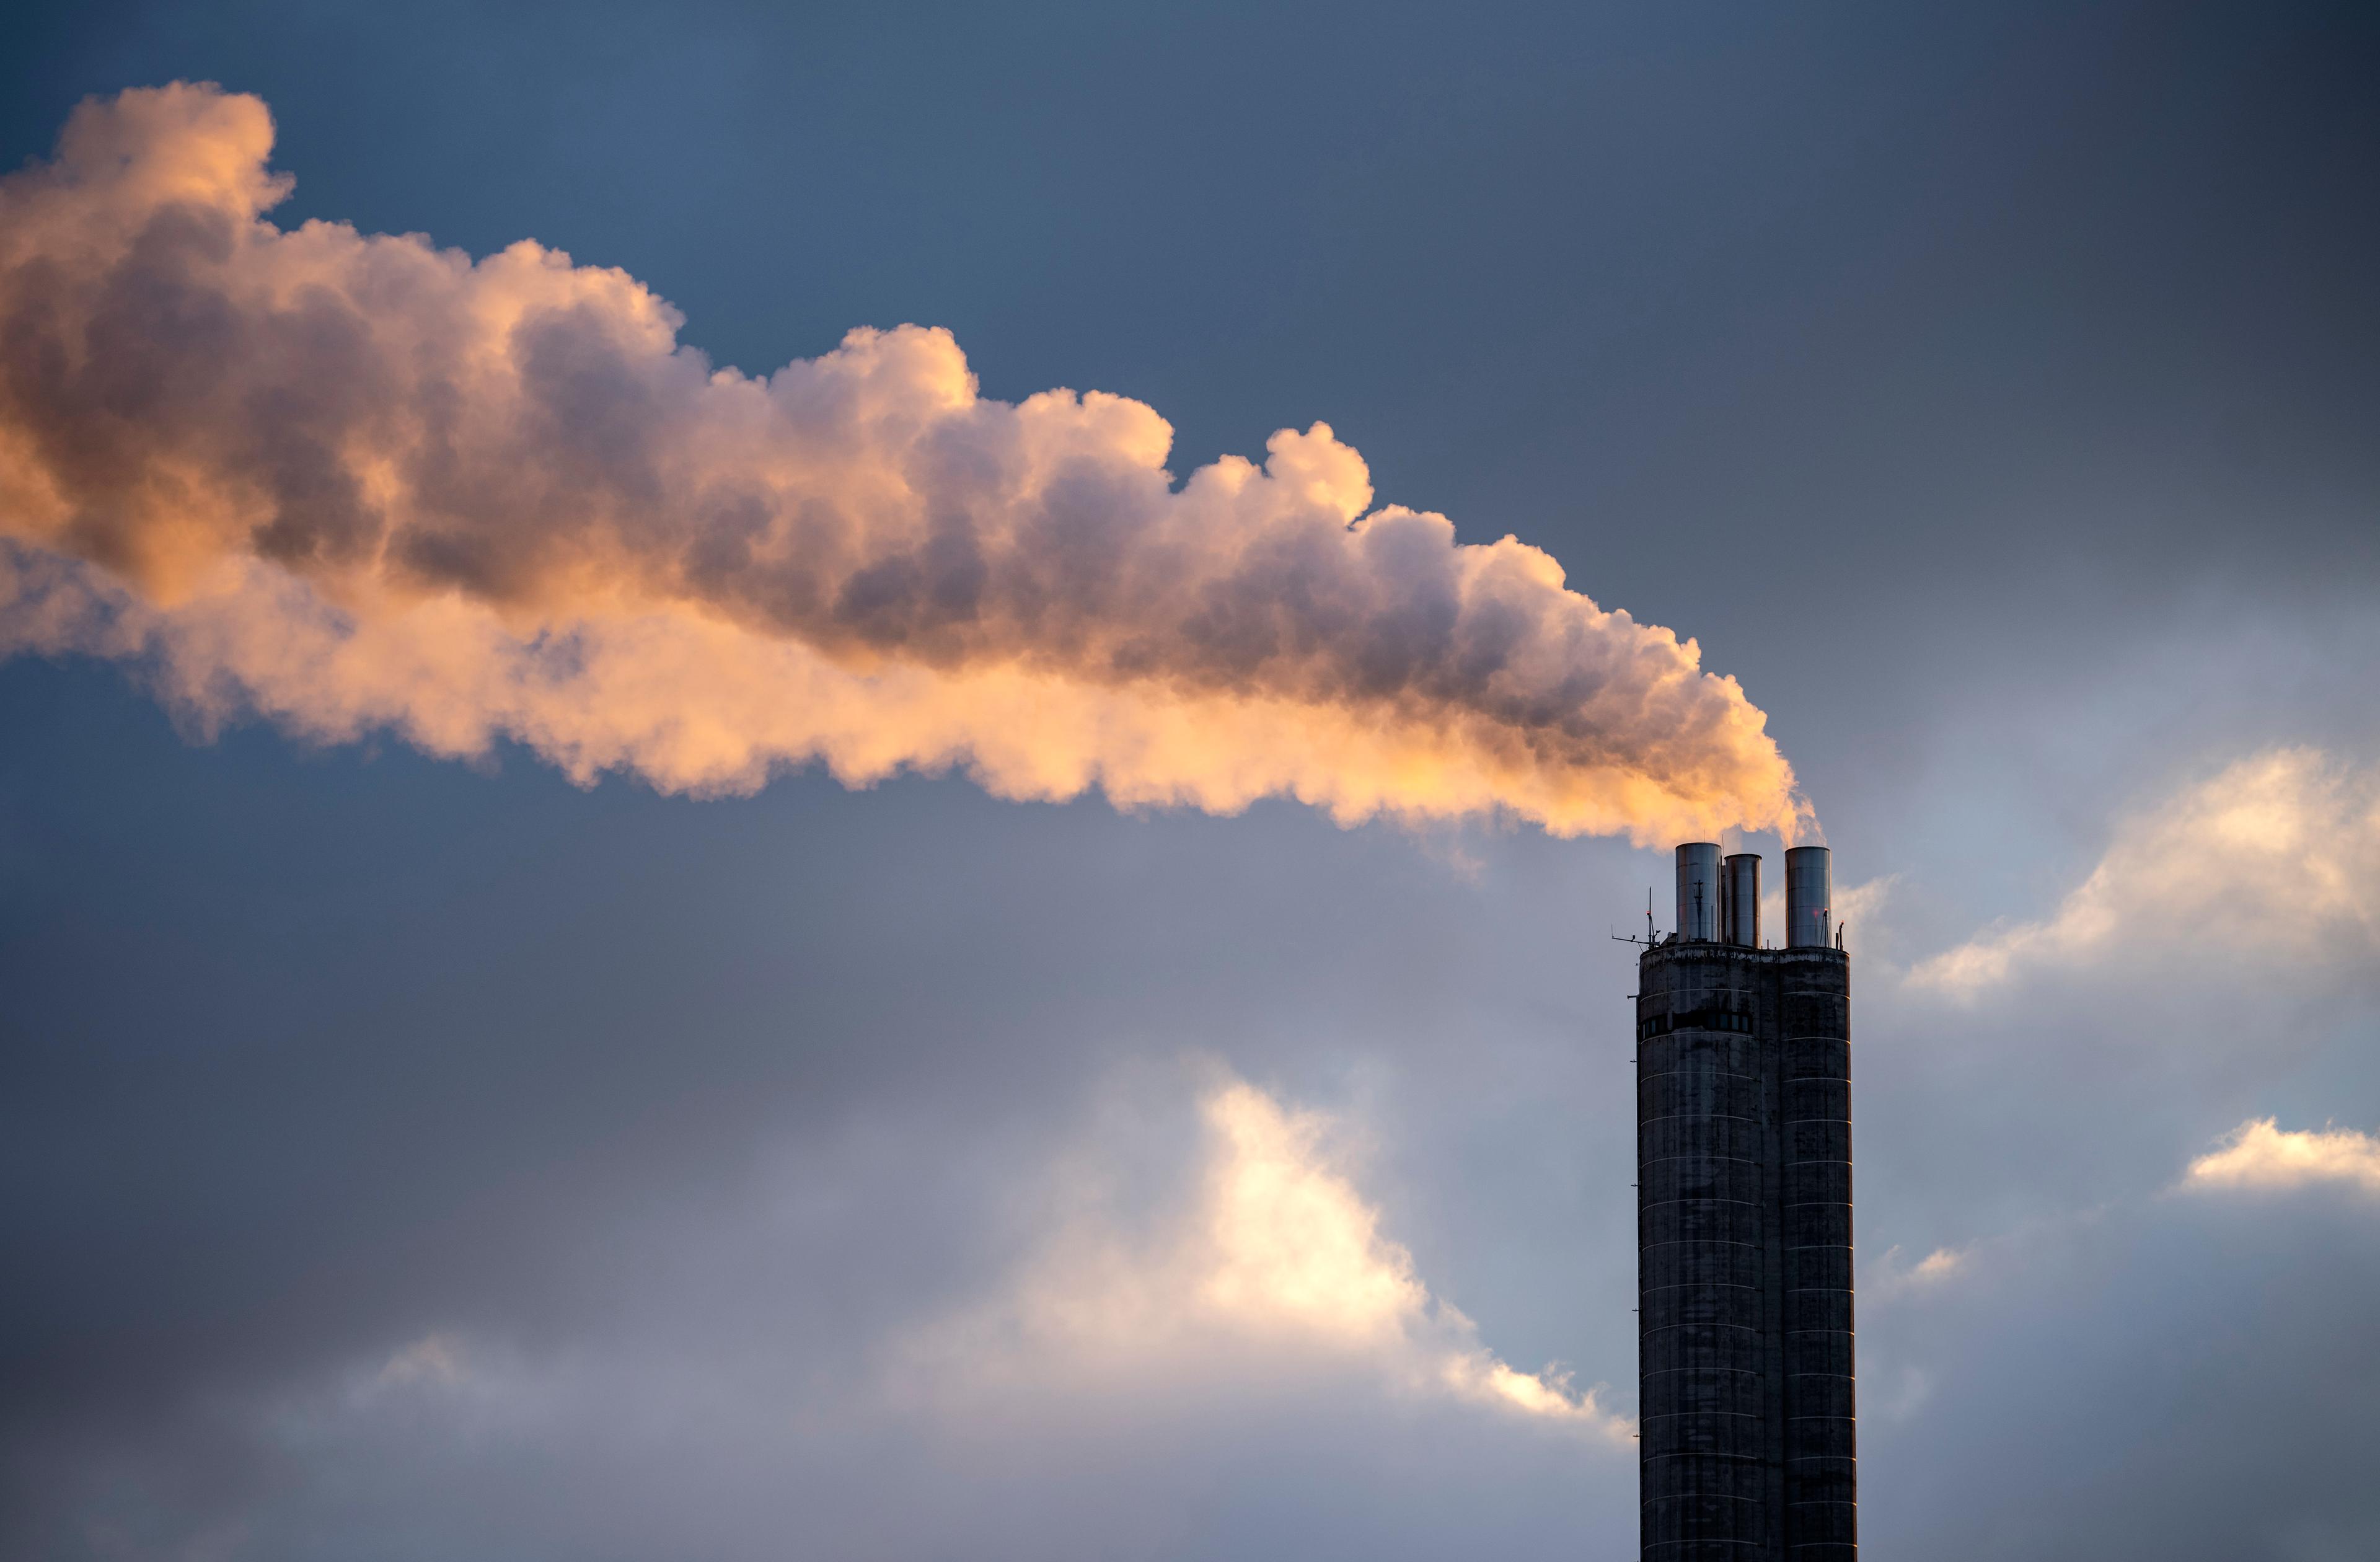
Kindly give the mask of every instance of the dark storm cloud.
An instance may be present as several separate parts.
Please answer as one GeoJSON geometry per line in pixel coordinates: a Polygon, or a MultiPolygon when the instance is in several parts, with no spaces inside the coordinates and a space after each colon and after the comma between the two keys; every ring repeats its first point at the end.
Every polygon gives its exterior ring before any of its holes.
{"type": "Polygon", "coordinates": [[[2151,1198],[2055,1219],[1977,1246],[1942,1280],[1864,1306],[1863,1510],[1870,1525],[1946,1558],[2085,1554],[2265,1557],[2350,1562],[2380,1543],[2380,1513],[2356,1496],[2372,1446],[2368,1406],[2380,1386],[2380,1346],[2361,1318],[2380,1278],[2380,1200],[2331,1187],[2275,1196],[2151,1198]]]}

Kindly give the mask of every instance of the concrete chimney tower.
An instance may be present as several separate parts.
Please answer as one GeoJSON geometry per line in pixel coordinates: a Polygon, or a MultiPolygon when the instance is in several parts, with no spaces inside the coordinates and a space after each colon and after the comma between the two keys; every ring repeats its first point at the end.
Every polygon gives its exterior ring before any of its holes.
{"type": "Polygon", "coordinates": [[[1678,848],[1678,933],[1642,952],[1637,1003],[1641,1556],[1647,1562],[1853,1562],[1857,1552],[1847,957],[1831,921],[1829,853],[1822,847],[1786,852],[1786,947],[1757,947],[1757,858],[1727,857],[1725,918],[1718,917],[1719,848],[1692,842],[1678,848]]]}

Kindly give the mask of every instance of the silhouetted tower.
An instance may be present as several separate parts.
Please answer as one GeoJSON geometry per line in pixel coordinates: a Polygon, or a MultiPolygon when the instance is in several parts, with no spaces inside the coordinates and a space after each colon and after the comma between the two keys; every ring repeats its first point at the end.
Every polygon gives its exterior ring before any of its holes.
{"type": "Polygon", "coordinates": [[[1677,848],[1678,933],[1642,953],[1637,1007],[1641,1554],[1645,1562],[1850,1562],[1857,1556],[1847,957],[1829,916],[1830,856],[1823,847],[1786,851],[1786,947],[1760,947],[1758,858],[1696,842],[1677,848]]]}

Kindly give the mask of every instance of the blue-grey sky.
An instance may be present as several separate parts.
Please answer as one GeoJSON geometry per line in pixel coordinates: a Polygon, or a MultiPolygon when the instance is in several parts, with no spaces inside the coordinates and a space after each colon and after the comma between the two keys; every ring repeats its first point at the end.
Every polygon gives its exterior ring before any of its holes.
{"type": "MultiPolygon", "coordinates": [[[[0,1555],[31,1557],[1242,1557],[1634,1555],[1630,951],[1670,821],[1735,811],[1773,867],[1782,763],[1833,844],[1854,955],[1864,1537],[1877,1556],[2353,1559],[2379,1554],[2380,1017],[2380,26],[2360,7],[427,6],[98,6],[28,9],[1,61],[0,291],[0,1555]],[[853,327],[943,327],[991,402],[1062,387],[1135,399],[1172,425],[1162,480],[1133,486],[1135,414],[1060,409],[1070,468],[993,416],[903,470],[982,544],[986,629],[933,613],[951,575],[808,613],[802,575],[674,486],[691,466],[753,487],[795,445],[854,514],[891,438],[820,389],[787,445],[733,445],[699,384],[638,358],[625,291],[516,340],[554,425],[438,468],[436,499],[369,568],[309,431],[429,417],[419,379],[463,314],[419,278],[354,307],[395,348],[374,357],[298,284],[366,285],[338,253],[152,223],[103,296],[83,287],[132,186],[42,172],[83,99],[138,156],[247,132],[211,93],[138,124],[115,95],[184,80],[261,99],[293,192],[261,221],[418,236],[480,260],[527,238],[666,299],[681,341],[751,376],[834,353],[853,327]],[[1421,521],[1350,564],[1295,529],[1346,494],[1352,448],[1371,494],[1559,559],[1570,591],[1695,641],[1711,683],[1531,577],[1489,589],[1421,521]],[[1520,684],[1414,648],[1482,600],[1561,652],[1520,684]],[[453,673],[627,600],[663,606],[652,641],[609,619],[510,684],[453,673]],[[860,664],[923,680],[896,720],[835,680],[860,664]],[[990,548],[997,482],[1037,495],[1018,565],[990,548]],[[1321,421],[1240,490],[1191,473],[1321,421]],[[1269,574],[1202,563],[1222,534],[1275,540],[1269,574]],[[50,332],[89,308],[87,371],[51,372],[50,332]],[[192,311],[270,274],[281,310],[192,311]],[[959,676],[997,663],[1053,703],[959,676]],[[281,530],[231,524],[265,490],[281,530]],[[1108,788],[1048,782],[1056,753],[1108,788]]],[[[896,335],[895,409],[933,393],[946,348],[896,335]]]]}

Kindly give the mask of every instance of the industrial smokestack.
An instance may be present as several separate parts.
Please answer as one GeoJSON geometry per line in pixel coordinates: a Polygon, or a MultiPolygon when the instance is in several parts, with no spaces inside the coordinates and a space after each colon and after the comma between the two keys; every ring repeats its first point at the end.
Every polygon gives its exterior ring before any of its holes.
{"type": "Polygon", "coordinates": [[[1716,941],[1719,936],[1719,906],[1721,887],[1720,848],[1716,842],[1683,843],[1676,848],[1677,896],[1677,937],[1682,941],[1716,941]]]}
{"type": "Polygon", "coordinates": [[[1722,873],[1722,940],[1728,944],[1758,948],[1760,945],[1760,856],[1755,853],[1737,853],[1725,858],[1722,873]]]}
{"type": "Polygon", "coordinates": [[[1752,946],[1746,919],[1757,904],[1755,860],[1743,853],[1727,859],[1728,940],[1695,942],[1691,917],[1698,876],[1718,866],[1715,848],[1697,843],[1678,848],[1682,937],[1641,949],[1635,1008],[1639,1251],[1640,1556],[1644,1562],[1858,1562],[1849,956],[1828,939],[1829,854],[1823,848],[1788,851],[1789,947],[1752,946]]]}
{"type": "Polygon", "coordinates": [[[1787,941],[1788,947],[1826,947],[1833,943],[1831,921],[1830,851],[1825,847],[1791,848],[1785,852],[1787,941]]]}

